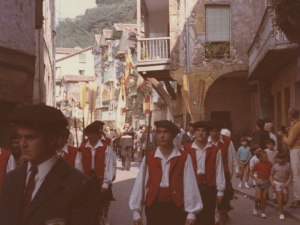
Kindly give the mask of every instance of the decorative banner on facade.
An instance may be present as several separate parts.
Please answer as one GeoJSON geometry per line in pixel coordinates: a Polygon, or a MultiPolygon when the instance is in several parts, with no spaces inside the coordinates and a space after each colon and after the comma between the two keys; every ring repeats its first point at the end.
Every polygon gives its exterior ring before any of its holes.
{"type": "Polygon", "coordinates": [[[79,86],[80,100],[80,104],[83,110],[85,108],[86,104],[86,83],[84,82],[79,82],[79,86]]]}
{"type": "Polygon", "coordinates": [[[125,86],[127,87],[129,83],[130,77],[130,71],[133,66],[133,62],[131,56],[130,49],[127,49],[126,59],[125,66],[125,76],[124,74],[125,80],[125,86]]]}
{"type": "Polygon", "coordinates": [[[90,112],[91,112],[95,110],[96,98],[97,88],[97,84],[94,82],[89,82],[89,108],[90,112]]]}
{"type": "Polygon", "coordinates": [[[205,88],[205,81],[201,79],[199,79],[199,88],[198,97],[198,101],[200,105],[200,106],[204,104],[204,100],[205,88]]]}
{"type": "Polygon", "coordinates": [[[150,97],[144,97],[143,102],[143,113],[146,114],[150,113],[150,97]]]}

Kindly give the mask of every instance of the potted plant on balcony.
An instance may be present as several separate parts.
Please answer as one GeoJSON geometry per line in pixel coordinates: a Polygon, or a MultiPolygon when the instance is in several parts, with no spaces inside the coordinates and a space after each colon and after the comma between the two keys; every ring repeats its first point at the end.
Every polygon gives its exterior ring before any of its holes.
{"type": "Polygon", "coordinates": [[[274,25],[281,30],[282,30],[289,41],[294,42],[300,44],[300,0],[268,0],[269,6],[274,12],[275,13],[274,18],[274,25]]]}
{"type": "Polygon", "coordinates": [[[204,46],[205,50],[205,54],[207,58],[212,59],[213,57],[213,43],[211,42],[206,42],[204,46]]]}

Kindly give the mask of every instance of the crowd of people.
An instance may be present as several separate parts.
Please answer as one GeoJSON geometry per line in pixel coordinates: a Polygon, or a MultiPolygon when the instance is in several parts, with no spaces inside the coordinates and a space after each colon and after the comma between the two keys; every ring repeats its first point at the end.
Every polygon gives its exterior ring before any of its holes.
{"type": "Polygon", "coordinates": [[[95,121],[84,128],[82,133],[80,129],[68,128],[68,122],[59,110],[45,105],[34,105],[21,108],[13,112],[10,118],[15,130],[10,137],[10,151],[0,148],[0,225],[67,224],[109,225],[108,216],[110,202],[115,200],[112,189],[117,174],[116,163],[117,154],[122,160],[121,170],[130,171],[133,155],[142,162],[129,201],[129,207],[133,213],[134,225],[142,225],[142,214],[144,208],[148,225],[213,225],[217,224],[224,225],[230,220],[228,213],[232,208],[230,202],[235,196],[232,181],[233,174],[240,179],[239,188],[254,186],[256,197],[253,212],[256,216],[261,209],[261,217],[266,218],[266,203],[271,185],[273,192],[272,200],[278,204],[279,218],[284,219],[283,207],[289,200],[289,185],[293,179],[293,193],[295,198],[289,206],[295,208],[300,207],[300,180],[299,176],[300,148],[300,134],[299,109],[291,108],[288,112],[292,127],[280,130],[276,136],[272,131],[273,124],[269,121],[260,120],[256,122],[257,130],[252,137],[241,137],[241,146],[236,151],[231,139],[230,131],[224,128],[224,124],[218,120],[190,122],[186,133],[180,124],[165,120],[155,121],[155,128],[143,126],[136,132],[127,120],[119,136],[101,121],[95,121]],[[278,151],[277,135],[287,144],[288,149],[278,151]],[[249,184],[249,174],[253,180],[252,185],[249,184]],[[11,214],[16,215],[12,219],[11,214]]]}

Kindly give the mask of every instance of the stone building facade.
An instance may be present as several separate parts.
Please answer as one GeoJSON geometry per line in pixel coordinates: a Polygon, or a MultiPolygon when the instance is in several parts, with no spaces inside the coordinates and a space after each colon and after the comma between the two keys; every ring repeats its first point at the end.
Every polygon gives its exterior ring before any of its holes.
{"type": "Polygon", "coordinates": [[[6,147],[9,133],[8,130],[7,118],[10,112],[15,108],[22,105],[30,104],[45,103],[49,105],[54,105],[54,56],[53,52],[55,33],[55,1],[47,0],[44,1],[34,0],[27,1],[23,0],[15,1],[5,0],[0,2],[0,9],[1,13],[0,24],[1,33],[0,38],[0,104],[1,111],[0,116],[0,147],[6,147]]]}
{"type": "MultiPolygon", "coordinates": [[[[227,122],[235,137],[235,142],[238,146],[239,137],[245,135],[252,135],[252,125],[257,118],[256,115],[251,114],[251,96],[252,90],[247,81],[248,71],[248,49],[259,25],[264,9],[264,1],[201,0],[167,0],[161,1],[137,0],[137,14],[138,24],[144,24],[145,32],[141,28],[140,33],[146,35],[138,40],[138,46],[141,52],[138,62],[138,70],[155,86],[156,81],[170,82],[175,80],[178,85],[177,92],[170,89],[165,92],[161,90],[158,91],[168,105],[174,119],[181,116],[184,122],[185,107],[180,90],[184,87],[183,75],[187,74],[189,99],[191,106],[191,112],[194,120],[201,120],[220,119],[227,122]],[[149,43],[156,42],[166,43],[169,50],[167,58],[159,53],[147,61],[143,60],[144,49],[149,49],[149,43]],[[161,9],[160,17],[156,16],[157,6],[161,9]],[[166,34],[163,38],[160,34],[166,34]]],[[[148,52],[152,56],[153,49],[148,52]]],[[[160,44],[153,44],[155,52],[155,46],[160,44]]]]}

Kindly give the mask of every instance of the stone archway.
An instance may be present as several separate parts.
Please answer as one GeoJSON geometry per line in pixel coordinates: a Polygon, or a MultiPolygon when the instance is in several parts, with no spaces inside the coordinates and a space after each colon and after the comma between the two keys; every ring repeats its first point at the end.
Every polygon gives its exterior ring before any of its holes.
{"type": "Polygon", "coordinates": [[[220,76],[211,84],[206,93],[204,104],[205,110],[206,120],[215,119],[219,119],[228,122],[228,126],[232,133],[232,137],[235,147],[238,147],[240,143],[240,137],[245,136],[251,136],[252,118],[251,111],[251,97],[250,90],[247,79],[247,71],[236,71],[220,76]]]}

